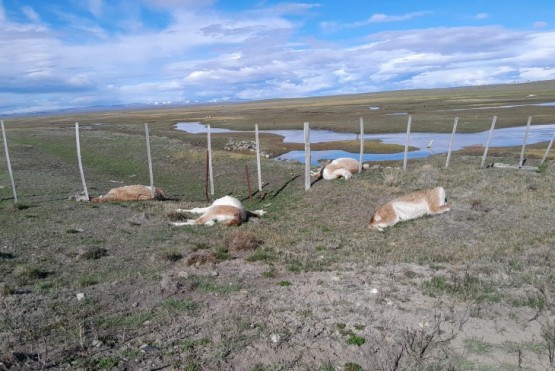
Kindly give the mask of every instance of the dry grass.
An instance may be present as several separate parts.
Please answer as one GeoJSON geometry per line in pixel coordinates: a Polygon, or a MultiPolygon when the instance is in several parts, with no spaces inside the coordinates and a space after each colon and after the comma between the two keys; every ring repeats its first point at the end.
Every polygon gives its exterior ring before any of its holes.
{"type": "MultiPolygon", "coordinates": [[[[391,370],[399,353],[381,351],[377,361],[375,349],[405,349],[402,364],[432,369],[465,369],[462,339],[451,349],[443,333],[458,325],[462,310],[471,313],[473,324],[465,338],[474,339],[473,328],[512,326],[490,334],[489,342],[510,337],[521,329],[542,342],[539,352],[526,358],[523,367],[548,369],[553,359],[552,323],[546,321],[553,312],[555,258],[553,225],[555,170],[552,163],[541,173],[504,169],[479,169],[481,151],[472,149],[453,154],[450,169],[444,169],[445,155],[409,162],[405,173],[395,161],[357,175],[350,181],[320,181],[304,192],[303,165],[262,160],[266,199],[248,199],[244,165],[255,170],[254,156],[216,150],[227,138],[215,138],[215,198],[229,193],[241,199],[249,210],[264,209],[268,214],[231,230],[222,226],[174,228],[168,222],[179,217],[174,209],[205,206],[205,137],[175,133],[172,120],[204,120],[238,129],[259,120],[269,129],[276,122],[295,129],[300,121],[312,121],[323,127],[348,131],[361,114],[379,115],[368,121],[376,131],[402,129],[405,121],[385,114],[405,109],[430,119],[426,126],[446,131],[435,110],[458,104],[471,107],[521,101],[531,90],[555,101],[553,90],[539,83],[523,87],[411,92],[217,106],[162,111],[118,112],[77,118],[112,123],[83,133],[84,164],[92,194],[103,193],[116,182],[148,184],[143,134],[139,123],[153,120],[152,147],[156,182],[179,201],[94,205],[66,200],[82,188],[76,167],[73,131],[63,128],[78,117],[36,118],[9,128],[11,156],[23,207],[13,207],[7,175],[0,171],[0,296],[0,349],[14,349],[15,353],[0,351],[1,362],[36,368],[97,368],[101,365],[153,370],[170,364],[177,369],[251,369],[255,367],[312,369],[360,365],[366,370],[377,364],[391,370]],[[374,209],[401,194],[443,185],[453,209],[450,213],[403,222],[383,233],[366,228],[374,209]],[[436,310],[441,313],[442,326],[413,328],[436,310]],[[336,328],[339,321],[352,331],[352,346],[336,328]],[[146,343],[161,350],[157,353],[142,352],[140,347],[146,343]],[[381,105],[382,112],[368,111],[368,105],[381,105]],[[86,298],[78,302],[75,294],[83,292],[86,298]],[[98,339],[103,345],[97,349],[91,344],[98,339]]],[[[509,163],[519,157],[519,148],[491,149],[490,160],[509,163]]],[[[493,111],[472,111],[460,123],[470,131],[493,111]]],[[[487,369],[495,360],[492,353],[472,360],[475,369],[487,369]]],[[[515,125],[526,110],[505,110],[515,125]]],[[[530,164],[538,163],[538,155],[528,156],[530,164]]],[[[540,112],[550,119],[553,107],[540,112]]]]}

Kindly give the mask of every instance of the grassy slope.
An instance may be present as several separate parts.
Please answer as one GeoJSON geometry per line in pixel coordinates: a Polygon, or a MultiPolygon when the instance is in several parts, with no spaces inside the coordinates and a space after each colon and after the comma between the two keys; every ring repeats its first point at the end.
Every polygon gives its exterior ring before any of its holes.
{"type": "MultiPolygon", "coordinates": [[[[471,321],[491,318],[498,322],[500,313],[509,313],[520,326],[536,314],[541,322],[553,313],[555,237],[553,223],[555,173],[552,166],[542,173],[479,169],[480,153],[454,154],[449,169],[442,169],[445,156],[410,162],[407,174],[391,168],[363,173],[350,182],[317,182],[309,192],[303,191],[302,165],[263,160],[266,200],[244,201],[250,209],[265,208],[269,215],[235,229],[215,228],[170,228],[167,223],[174,208],[204,205],[204,139],[170,131],[173,112],[108,112],[105,117],[40,118],[9,124],[10,151],[21,200],[19,207],[12,206],[7,173],[0,173],[0,277],[2,301],[0,327],[0,347],[20,352],[29,367],[60,364],[105,369],[114,362],[139,367],[169,363],[176,367],[227,368],[229,364],[244,365],[252,349],[275,330],[270,323],[288,311],[272,309],[266,294],[285,281],[297,285],[308,277],[325,277],[326,271],[340,276],[355,272],[368,276],[382,267],[389,269],[393,289],[382,301],[394,300],[408,289],[430,297],[442,297],[435,310],[440,312],[462,307],[473,308],[471,321]],[[91,195],[99,194],[120,183],[148,183],[141,121],[153,122],[152,148],[156,182],[182,202],[88,205],[65,200],[81,188],[75,156],[73,131],[65,125],[77,119],[82,122],[114,122],[82,131],[82,152],[91,195]],[[445,215],[403,223],[384,233],[367,231],[366,224],[374,208],[392,198],[409,191],[439,185],[446,187],[453,211],[445,215]],[[225,238],[236,232],[251,233],[264,244],[256,250],[210,268],[221,272],[219,277],[184,268],[184,260],[196,251],[211,250],[227,258],[225,238]],[[244,312],[228,313],[227,306],[250,301],[236,298],[245,289],[257,304],[244,312]],[[137,350],[143,342],[155,344],[164,352],[160,361],[137,350]],[[175,291],[165,280],[170,272],[188,271],[187,278],[175,278],[186,288],[175,291]],[[75,293],[84,291],[87,301],[76,302],[75,293]],[[90,344],[99,338],[105,346],[99,351],[90,344]],[[230,334],[228,338],[218,338],[213,331],[230,334]],[[250,312],[264,314],[268,323],[250,312]],[[234,263],[242,267],[233,274],[234,263]]],[[[396,112],[408,106],[417,118],[419,106],[450,107],[454,99],[474,105],[491,102],[505,104],[529,92],[545,98],[550,90],[541,91],[542,83],[519,86],[376,94],[375,102],[396,112]]],[[[244,105],[197,108],[179,113],[190,119],[210,112],[215,121],[225,108],[231,117],[272,118],[265,110],[276,112],[294,111],[298,122],[317,112],[326,123],[324,108],[345,119],[340,109],[342,103],[368,106],[367,96],[253,103],[244,105]]],[[[340,353],[365,366],[379,337],[370,322],[357,332],[369,341],[361,353],[353,352],[333,328],[357,311],[343,299],[337,301],[332,312],[300,298],[289,303],[306,323],[320,323],[340,353]]],[[[230,193],[241,198],[246,195],[245,163],[254,175],[253,155],[215,152],[216,196],[230,193]]],[[[518,349],[536,349],[526,359],[531,368],[547,364],[547,343],[538,326],[529,329],[536,340],[523,340],[518,349]]],[[[447,360],[457,366],[486,364],[504,351],[498,349],[478,359],[452,357],[447,360]]],[[[310,364],[304,357],[299,368],[324,367],[328,358],[334,365],[343,365],[342,357],[332,358],[306,350],[315,359],[310,364]]],[[[517,162],[519,149],[492,150],[490,160],[517,162]]],[[[511,112],[501,111],[507,120],[524,121],[530,111],[511,112]]],[[[290,348],[305,347],[293,332],[288,336],[290,348]]],[[[504,337],[503,332],[481,340],[487,344],[504,337]]],[[[465,350],[481,344],[469,335],[465,350]]],[[[327,290],[318,279],[310,291],[327,290]]],[[[284,366],[286,355],[268,363],[284,366]]],[[[498,111],[478,112],[488,120],[498,111]]],[[[17,363],[9,353],[2,354],[6,362],[17,363]]],[[[427,361],[433,365],[441,359],[436,353],[427,361]]]]}

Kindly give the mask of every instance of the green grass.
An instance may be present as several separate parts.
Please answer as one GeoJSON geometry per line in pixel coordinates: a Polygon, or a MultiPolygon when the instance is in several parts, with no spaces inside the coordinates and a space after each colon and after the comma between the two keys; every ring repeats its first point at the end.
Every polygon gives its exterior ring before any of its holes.
{"type": "Polygon", "coordinates": [[[185,313],[189,315],[196,315],[199,310],[199,304],[190,299],[168,299],[161,303],[161,307],[166,309],[173,313],[185,313]]]}
{"type": "Polygon", "coordinates": [[[347,339],[347,344],[352,345],[356,345],[360,347],[362,345],[366,342],[365,338],[357,335],[355,334],[350,334],[348,338],[347,339]]]}
{"type": "Polygon", "coordinates": [[[266,262],[266,263],[274,261],[278,259],[277,255],[272,250],[264,248],[260,248],[256,250],[255,251],[255,252],[246,258],[247,261],[252,262],[266,262]]]}
{"type": "Polygon", "coordinates": [[[242,289],[241,285],[232,283],[226,284],[219,284],[213,281],[213,279],[206,277],[201,277],[192,275],[194,276],[187,277],[186,280],[190,285],[192,289],[203,292],[218,293],[228,293],[238,291],[242,289]]]}
{"type": "MultiPolygon", "coordinates": [[[[11,157],[16,171],[20,202],[14,206],[8,177],[0,169],[0,284],[2,329],[5,333],[0,348],[38,352],[47,344],[46,364],[58,368],[62,359],[76,358],[96,369],[113,366],[134,369],[134,358],[149,362],[148,355],[136,352],[140,345],[162,339],[170,344],[156,368],[167,364],[182,369],[222,369],[236,366],[237,359],[268,339],[277,324],[294,324],[295,330],[274,350],[291,352],[299,364],[259,364],[265,369],[329,369],[333,366],[348,369],[370,369],[369,361],[357,357],[357,348],[373,350],[380,339],[403,331],[395,317],[397,308],[404,308],[403,320],[418,324],[425,310],[437,310],[448,317],[470,306],[469,314],[494,320],[502,313],[513,313],[504,321],[526,323],[530,309],[543,315],[552,303],[540,293],[555,282],[552,215],[555,209],[553,153],[540,173],[479,168],[481,150],[469,149],[452,154],[450,169],[444,169],[445,155],[409,161],[406,173],[399,169],[401,162],[380,163],[384,168],[361,173],[348,182],[317,182],[308,193],[304,191],[303,165],[262,159],[265,200],[245,200],[248,210],[265,209],[269,214],[233,229],[217,226],[209,228],[173,228],[167,224],[174,209],[206,206],[205,189],[206,136],[177,132],[171,127],[175,121],[201,121],[217,127],[251,130],[255,122],[266,128],[300,129],[304,120],[313,127],[349,132],[358,129],[359,116],[364,118],[368,132],[405,132],[407,119],[389,113],[413,111],[413,130],[450,132],[455,112],[438,112],[450,108],[462,109],[545,100],[555,102],[555,82],[517,86],[378,93],[358,95],[157,110],[109,112],[74,116],[17,118],[8,123],[11,157]],[[67,200],[82,188],[76,164],[75,141],[72,125],[75,121],[108,123],[81,133],[83,160],[90,194],[98,195],[119,184],[148,184],[143,122],[150,122],[155,182],[178,201],[90,205],[67,200]],[[401,223],[383,233],[368,230],[367,223],[374,208],[402,194],[439,184],[446,188],[452,212],[401,223]],[[246,257],[224,250],[226,237],[235,231],[255,236],[262,244],[246,257]],[[187,257],[199,250],[216,251],[220,260],[214,265],[186,266],[187,257]],[[85,354],[90,339],[111,339],[108,352],[85,354]],[[408,292],[448,298],[428,298],[421,303],[435,303],[433,308],[413,308],[408,292]],[[360,310],[350,299],[375,284],[384,293],[374,297],[360,296],[360,310]],[[331,348],[345,358],[331,361],[313,349],[331,348]],[[164,273],[182,285],[160,287],[164,273]],[[74,297],[84,291],[87,300],[79,302],[74,297]],[[315,347],[304,346],[306,333],[315,347]],[[300,352],[315,360],[306,364],[300,352]],[[378,112],[368,110],[369,105],[381,106],[378,112]]],[[[464,348],[451,352],[446,343],[437,351],[465,369],[501,369],[488,364],[489,352],[502,350],[514,355],[515,349],[534,354],[525,361],[549,364],[548,349],[555,349],[551,327],[542,332],[531,325],[535,343],[493,345],[491,337],[469,338],[462,324],[464,348]]],[[[252,155],[221,151],[228,135],[213,136],[216,198],[227,194],[246,199],[245,164],[253,173],[257,163],[252,155]]],[[[498,127],[520,125],[533,113],[535,124],[550,122],[555,115],[555,107],[523,107],[499,111],[488,109],[458,111],[460,132],[487,130],[493,114],[499,114],[498,127]]],[[[487,161],[517,162],[520,148],[491,149],[487,161]]],[[[261,145],[279,152],[297,148],[265,135],[261,145]]],[[[420,369],[440,369],[437,353],[431,352],[420,369]]],[[[538,163],[546,143],[530,147],[529,163],[538,163]]],[[[355,141],[329,144],[323,147],[358,150],[355,141]]],[[[366,143],[374,151],[399,150],[374,143],[366,143]]],[[[29,367],[40,368],[45,364],[28,359],[29,367]]],[[[498,344],[509,337],[500,331],[498,344]]],[[[250,141],[251,132],[237,135],[250,141]]],[[[240,364],[247,368],[259,360],[240,364]]]]}
{"type": "Polygon", "coordinates": [[[491,284],[486,282],[478,277],[466,272],[462,277],[458,276],[452,276],[451,280],[448,279],[442,276],[434,276],[428,281],[424,282],[423,286],[426,293],[430,295],[447,294],[455,296],[463,300],[471,300],[481,302],[498,302],[502,299],[502,295],[496,292],[491,284]]]}
{"type": "Polygon", "coordinates": [[[149,310],[145,310],[133,313],[131,312],[119,313],[112,315],[107,316],[99,319],[99,324],[100,328],[108,329],[111,328],[117,328],[136,329],[144,325],[145,322],[156,318],[156,314],[154,310],[147,309],[149,310]]]}
{"type": "Polygon", "coordinates": [[[471,353],[476,354],[483,355],[488,354],[493,351],[493,346],[489,343],[481,339],[474,337],[464,339],[464,345],[466,350],[471,353]]]}
{"type": "Polygon", "coordinates": [[[512,299],[511,302],[512,305],[518,307],[528,307],[536,309],[541,311],[545,309],[548,305],[546,297],[543,295],[537,294],[535,295],[529,295],[525,298],[520,298],[512,299]]]}

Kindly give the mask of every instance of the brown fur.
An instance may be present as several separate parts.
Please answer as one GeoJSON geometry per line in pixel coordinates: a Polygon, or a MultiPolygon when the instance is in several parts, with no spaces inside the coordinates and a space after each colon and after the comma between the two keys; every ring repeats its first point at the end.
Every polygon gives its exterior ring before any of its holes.
{"type": "MultiPolygon", "coordinates": [[[[312,175],[318,178],[323,178],[329,180],[343,177],[348,180],[355,174],[359,172],[359,163],[357,160],[350,158],[339,158],[332,161],[322,168],[317,171],[312,173],[312,175]]],[[[364,170],[369,168],[369,164],[363,164],[362,168],[364,170]]]]}
{"type": "Polygon", "coordinates": [[[239,225],[246,221],[251,217],[258,217],[265,214],[264,210],[250,211],[246,210],[239,200],[231,196],[225,196],[214,201],[209,207],[188,209],[190,210],[178,209],[177,212],[188,212],[200,214],[202,215],[196,219],[188,219],[183,222],[171,222],[170,224],[175,226],[190,225],[213,225],[217,222],[220,222],[227,226],[239,225]]]}
{"type": "Polygon", "coordinates": [[[246,220],[246,214],[244,217],[241,209],[237,209],[236,207],[227,205],[217,205],[212,207],[210,211],[195,220],[195,224],[201,225],[205,224],[211,220],[213,220],[213,215],[232,215],[234,216],[222,222],[224,225],[229,226],[239,225],[246,220]]]}
{"type": "Polygon", "coordinates": [[[446,202],[445,190],[441,187],[437,187],[429,190],[424,190],[408,194],[389,202],[376,210],[369,223],[369,228],[374,228],[383,231],[384,228],[392,226],[400,221],[413,219],[421,217],[425,215],[435,215],[450,211],[450,208],[446,202]]]}
{"type": "Polygon", "coordinates": [[[106,195],[98,197],[91,198],[91,203],[116,202],[139,201],[152,200],[161,200],[165,199],[164,191],[160,188],[156,187],[154,197],[153,197],[149,186],[139,185],[130,185],[111,189],[106,195]]]}

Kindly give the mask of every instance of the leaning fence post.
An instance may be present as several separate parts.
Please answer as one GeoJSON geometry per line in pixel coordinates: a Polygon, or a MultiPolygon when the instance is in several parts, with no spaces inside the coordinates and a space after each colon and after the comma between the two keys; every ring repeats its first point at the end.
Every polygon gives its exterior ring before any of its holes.
{"type": "Polygon", "coordinates": [[[364,122],[362,117],[360,117],[360,148],[359,167],[359,173],[363,172],[362,171],[363,166],[364,146],[364,122]]]}
{"type": "Polygon", "coordinates": [[[85,196],[86,200],[89,200],[89,196],[85,179],[83,167],[81,157],[80,142],[79,129],[79,125],[77,121],[75,124],[76,139],[76,143],[78,160],[79,169],[85,196]]]}
{"type": "Polygon", "coordinates": [[[525,160],[524,159],[525,150],[527,143],[529,130],[532,118],[532,116],[529,116],[526,127],[524,141],[522,147],[520,156],[519,167],[523,167],[522,166],[525,160]]]}
{"type": "Polygon", "coordinates": [[[550,151],[552,146],[555,139],[555,132],[552,137],[544,155],[541,161],[540,165],[542,165],[546,160],[550,151]]]}
{"type": "Polygon", "coordinates": [[[11,182],[13,195],[14,197],[14,203],[18,202],[15,184],[10,161],[8,147],[4,124],[3,120],[0,120],[1,127],[3,138],[5,152],[8,170],[11,182]]]}
{"type": "Polygon", "coordinates": [[[245,164],[245,175],[247,183],[248,195],[249,200],[252,200],[252,190],[250,180],[250,176],[248,166],[249,165],[245,164]]]}
{"type": "Polygon", "coordinates": [[[452,147],[454,141],[454,137],[455,135],[459,117],[455,117],[452,133],[448,150],[448,152],[445,167],[446,168],[448,168],[450,160],[452,147]]]}
{"type": "Polygon", "coordinates": [[[305,153],[305,190],[309,190],[311,185],[311,177],[310,170],[311,166],[310,139],[310,134],[309,123],[305,121],[304,126],[304,131],[305,153]]]}
{"type": "Polygon", "coordinates": [[[492,122],[488,137],[484,151],[481,162],[480,168],[483,168],[484,166],[488,151],[490,142],[492,137],[493,132],[497,118],[497,116],[494,116],[492,122]]]}
{"type": "Polygon", "coordinates": [[[409,114],[407,126],[407,131],[405,147],[404,154],[403,167],[403,171],[406,171],[408,155],[408,149],[410,137],[411,123],[412,119],[412,115],[409,114]]]}
{"type": "Polygon", "coordinates": [[[152,198],[154,198],[156,193],[154,188],[153,171],[151,153],[149,136],[149,132],[148,123],[144,123],[145,129],[146,137],[147,155],[148,161],[151,192],[152,198]]]}
{"type": "Polygon", "coordinates": [[[213,196],[214,194],[214,186],[213,173],[212,160],[211,141],[211,137],[210,126],[208,123],[207,128],[207,141],[208,161],[208,168],[210,187],[210,195],[213,196]]]}
{"type": "Polygon", "coordinates": [[[259,192],[262,192],[262,180],[261,169],[260,148],[259,133],[258,124],[255,124],[255,132],[256,150],[257,170],[258,184],[258,188],[259,192]]]}

